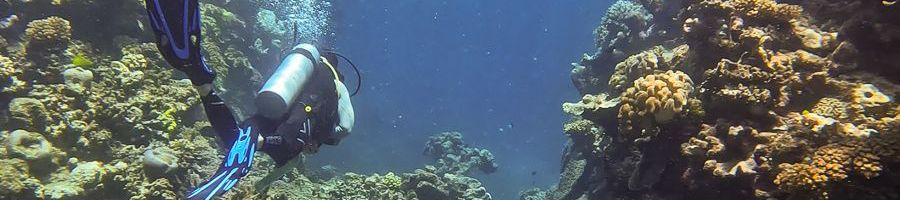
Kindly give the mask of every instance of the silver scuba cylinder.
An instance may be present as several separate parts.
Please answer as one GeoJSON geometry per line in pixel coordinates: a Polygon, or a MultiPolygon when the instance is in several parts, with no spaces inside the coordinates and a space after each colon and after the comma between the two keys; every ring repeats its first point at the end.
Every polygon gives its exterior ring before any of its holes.
{"type": "Polygon", "coordinates": [[[320,62],[320,55],[316,47],[310,44],[299,44],[292,49],[290,54],[286,56],[273,74],[266,82],[258,92],[255,101],[259,114],[270,119],[278,119],[284,116],[289,110],[291,105],[311,78],[314,71],[314,66],[320,62]]]}

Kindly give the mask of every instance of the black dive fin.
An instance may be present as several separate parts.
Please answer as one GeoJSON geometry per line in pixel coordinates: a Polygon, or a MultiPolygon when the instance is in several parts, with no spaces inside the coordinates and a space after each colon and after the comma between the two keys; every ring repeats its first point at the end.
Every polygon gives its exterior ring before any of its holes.
{"type": "Polygon", "coordinates": [[[202,55],[200,43],[202,40],[199,0],[145,0],[147,10],[154,32],[157,37],[157,45],[160,52],[170,65],[186,73],[196,85],[211,82],[215,75],[213,71],[206,65],[202,55]]]}

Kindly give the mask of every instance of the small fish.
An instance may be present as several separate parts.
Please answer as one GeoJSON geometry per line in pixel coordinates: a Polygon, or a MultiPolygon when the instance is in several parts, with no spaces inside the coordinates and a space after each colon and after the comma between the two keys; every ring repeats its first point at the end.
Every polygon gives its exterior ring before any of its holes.
{"type": "Polygon", "coordinates": [[[531,174],[533,176],[535,176],[537,173],[537,171],[532,171],[531,174]]]}
{"type": "Polygon", "coordinates": [[[144,27],[143,22],[139,19],[135,20],[137,21],[138,28],[143,31],[146,31],[144,27]]]}

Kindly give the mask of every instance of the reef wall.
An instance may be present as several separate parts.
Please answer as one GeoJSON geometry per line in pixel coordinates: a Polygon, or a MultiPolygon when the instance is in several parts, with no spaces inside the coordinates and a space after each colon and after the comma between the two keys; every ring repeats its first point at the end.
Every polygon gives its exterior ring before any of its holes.
{"type": "Polygon", "coordinates": [[[900,105],[893,99],[900,95],[900,20],[900,7],[892,1],[855,1],[833,0],[796,1],[752,0],[619,0],[608,9],[597,30],[597,52],[573,64],[572,81],[584,97],[578,102],[564,104],[562,109],[573,117],[563,128],[571,141],[563,156],[561,178],[556,186],[545,191],[533,190],[523,193],[524,199],[900,199],[900,152],[900,105]]]}

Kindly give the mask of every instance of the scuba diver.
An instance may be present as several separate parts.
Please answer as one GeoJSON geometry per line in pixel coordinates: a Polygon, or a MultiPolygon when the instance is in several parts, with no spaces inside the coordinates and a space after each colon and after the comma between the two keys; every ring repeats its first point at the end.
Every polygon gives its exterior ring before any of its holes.
{"type": "Polygon", "coordinates": [[[217,94],[212,84],[216,74],[205,62],[200,43],[202,39],[199,0],[145,0],[146,6],[161,55],[174,68],[185,73],[200,95],[205,112],[223,147],[227,149],[226,155],[215,174],[186,195],[186,199],[209,199],[223,194],[233,188],[241,178],[250,172],[255,151],[259,150],[269,155],[279,168],[290,162],[299,162],[301,152],[317,152],[321,144],[335,145],[352,131],[354,123],[354,113],[350,98],[358,92],[359,86],[351,95],[342,81],[342,76],[336,68],[338,55],[353,65],[347,58],[333,51],[322,51],[312,44],[299,44],[290,49],[275,72],[265,83],[257,94],[255,101],[258,111],[246,120],[238,123],[229,108],[217,94]]]}

